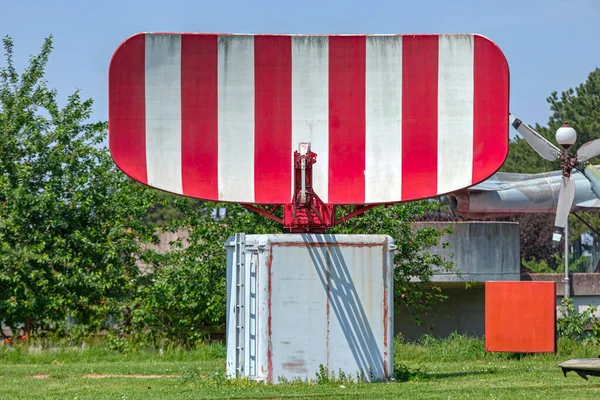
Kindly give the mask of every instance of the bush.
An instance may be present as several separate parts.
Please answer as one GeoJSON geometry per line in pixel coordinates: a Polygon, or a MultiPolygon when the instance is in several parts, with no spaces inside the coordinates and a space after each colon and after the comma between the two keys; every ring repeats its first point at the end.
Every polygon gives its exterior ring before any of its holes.
{"type": "Polygon", "coordinates": [[[595,316],[597,310],[597,306],[590,306],[581,312],[576,308],[570,298],[566,298],[561,301],[561,307],[559,307],[559,312],[560,316],[557,320],[557,333],[559,337],[568,338],[575,341],[590,340],[597,342],[600,340],[600,336],[597,336],[600,332],[598,321],[595,316]],[[587,328],[594,326],[594,329],[591,330],[587,328]]]}

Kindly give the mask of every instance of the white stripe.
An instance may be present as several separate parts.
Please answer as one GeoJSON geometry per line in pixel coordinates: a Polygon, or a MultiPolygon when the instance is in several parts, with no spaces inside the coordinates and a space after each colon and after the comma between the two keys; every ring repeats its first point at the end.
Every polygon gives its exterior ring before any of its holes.
{"type": "Polygon", "coordinates": [[[402,112],[402,41],[401,36],[373,36],[366,39],[366,149],[365,182],[365,203],[396,201],[401,198],[402,112]]]}
{"type": "Polygon", "coordinates": [[[311,150],[317,154],[317,161],[313,168],[313,184],[315,192],[324,202],[328,201],[329,146],[328,135],[328,38],[324,36],[292,36],[292,153],[297,150],[299,142],[311,142],[311,150]]]}
{"type": "Polygon", "coordinates": [[[473,137],[474,56],[473,35],[439,35],[438,95],[438,175],[437,192],[441,194],[471,185],[472,181],[473,137]]]}
{"type": "Polygon", "coordinates": [[[254,66],[254,37],[250,35],[240,35],[238,36],[219,36],[218,43],[218,175],[219,199],[229,201],[254,202],[254,66]]]}
{"type": "Polygon", "coordinates": [[[182,194],[181,149],[181,35],[145,35],[145,87],[146,157],[148,181],[149,185],[178,194],[182,194]]]}

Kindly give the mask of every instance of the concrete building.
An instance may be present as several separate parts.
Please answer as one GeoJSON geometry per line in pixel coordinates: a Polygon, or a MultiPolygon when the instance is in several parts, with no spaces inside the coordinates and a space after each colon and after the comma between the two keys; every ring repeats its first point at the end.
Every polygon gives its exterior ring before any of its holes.
{"type": "MultiPolygon", "coordinates": [[[[519,224],[510,222],[459,222],[455,223],[435,222],[424,222],[416,225],[417,228],[432,227],[441,230],[453,224],[453,232],[442,237],[439,245],[431,249],[431,253],[440,255],[446,258],[453,257],[458,273],[440,272],[433,276],[432,281],[435,285],[441,287],[448,299],[436,310],[437,316],[424,318],[424,325],[418,326],[414,323],[403,305],[397,304],[395,310],[395,335],[401,334],[407,340],[415,340],[425,333],[442,338],[454,332],[481,337],[485,331],[485,297],[484,286],[486,281],[556,281],[556,307],[560,307],[564,295],[563,274],[521,274],[519,224]],[[448,243],[449,247],[444,247],[442,243],[448,243]],[[433,323],[435,330],[429,328],[433,323]]],[[[600,306],[600,273],[575,273],[570,275],[571,289],[571,297],[576,307],[581,311],[590,306],[600,306]]],[[[600,319],[600,309],[595,316],[600,319]]]]}
{"type": "Polygon", "coordinates": [[[436,310],[437,316],[425,317],[423,325],[416,325],[403,305],[397,304],[395,310],[395,333],[409,340],[415,340],[425,333],[443,337],[455,332],[478,336],[484,335],[484,281],[496,280],[512,281],[520,279],[520,232],[518,223],[508,222],[459,222],[455,223],[439,222],[423,222],[415,224],[415,228],[433,228],[440,231],[452,225],[452,233],[443,235],[438,245],[428,250],[434,254],[438,254],[455,262],[456,268],[455,272],[438,271],[432,278],[432,282],[443,289],[443,293],[449,298],[436,310]],[[433,323],[435,330],[428,329],[433,323]]]}
{"type": "MultiPolygon", "coordinates": [[[[596,313],[596,318],[600,319],[600,273],[573,273],[569,275],[570,279],[570,295],[574,305],[580,312],[591,306],[598,306],[599,308],[596,313]]],[[[556,305],[559,307],[564,296],[564,291],[563,274],[523,274],[520,280],[527,281],[552,281],[556,282],[556,290],[557,294],[556,305]]]]}

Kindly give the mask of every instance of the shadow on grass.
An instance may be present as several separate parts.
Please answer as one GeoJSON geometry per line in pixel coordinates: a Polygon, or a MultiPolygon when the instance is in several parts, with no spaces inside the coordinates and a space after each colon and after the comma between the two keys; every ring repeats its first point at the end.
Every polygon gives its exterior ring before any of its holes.
{"type": "Polygon", "coordinates": [[[493,374],[496,372],[493,368],[488,370],[470,371],[450,372],[440,373],[427,373],[426,376],[430,378],[447,378],[467,376],[493,374]]]}
{"type": "Polygon", "coordinates": [[[425,372],[419,368],[415,369],[411,369],[405,365],[401,364],[395,366],[394,375],[396,382],[418,381],[436,379],[453,378],[458,377],[493,374],[497,371],[494,369],[488,369],[472,371],[444,372],[425,372]]]}

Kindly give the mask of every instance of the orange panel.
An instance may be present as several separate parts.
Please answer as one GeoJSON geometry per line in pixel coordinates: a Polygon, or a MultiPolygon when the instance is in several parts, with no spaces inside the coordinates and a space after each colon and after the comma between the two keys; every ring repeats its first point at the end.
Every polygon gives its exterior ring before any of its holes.
{"type": "Polygon", "coordinates": [[[486,351],[493,352],[510,352],[529,353],[556,352],[556,293],[555,282],[533,282],[509,281],[495,282],[491,281],[485,283],[485,329],[486,351]]]}

